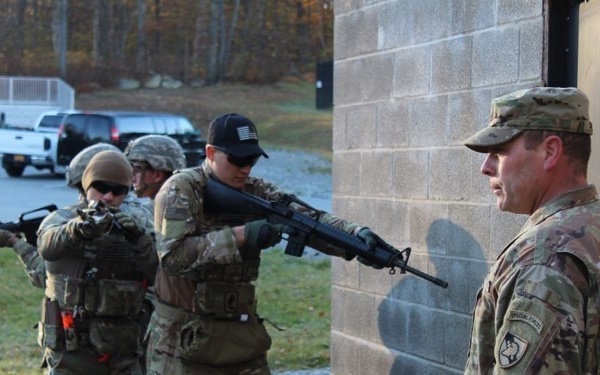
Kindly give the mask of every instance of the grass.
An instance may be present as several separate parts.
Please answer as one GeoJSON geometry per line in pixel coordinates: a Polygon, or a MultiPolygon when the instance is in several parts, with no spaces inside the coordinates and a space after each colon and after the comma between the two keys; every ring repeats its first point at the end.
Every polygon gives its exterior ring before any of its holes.
{"type": "Polygon", "coordinates": [[[310,260],[288,256],[280,250],[263,253],[260,274],[257,284],[257,293],[259,314],[284,331],[280,331],[267,322],[266,326],[273,340],[273,344],[269,354],[269,362],[272,369],[288,370],[325,367],[329,365],[329,347],[331,283],[330,259],[310,260]]]}
{"type": "Polygon", "coordinates": [[[42,350],[37,344],[37,330],[33,327],[40,320],[40,309],[43,296],[43,290],[31,286],[20,262],[12,249],[0,249],[0,317],[0,354],[0,374],[11,375],[18,375],[43,374],[40,369],[42,354],[42,350]]]}
{"type": "MultiPolygon", "coordinates": [[[[266,322],[266,327],[273,340],[273,344],[269,354],[269,360],[272,370],[289,370],[326,367],[329,363],[330,299],[330,259],[310,260],[288,256],[280,249],[263,253],[259,279],[256,283],[259,313],[273,324],[266,322]],[[278,331],[273,325],[285,330],[278,331]]],[[[42,290],[31,286],[16,255],[9,249],[0,249],[0,291],[2,295],[0,302],[0,354],[0,375],[38,375],[43,373],[40,369],[42,350],[36,343],[37,331],[33,327],[39,319],[41,302],[43,295],[42,290]]]]}

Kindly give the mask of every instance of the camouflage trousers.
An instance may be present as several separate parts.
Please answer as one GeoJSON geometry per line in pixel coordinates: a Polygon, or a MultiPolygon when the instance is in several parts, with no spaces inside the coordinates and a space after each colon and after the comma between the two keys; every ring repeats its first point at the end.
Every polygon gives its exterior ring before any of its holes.
{"type": "Polygon", "coordinates": [[[181,314],[168,313],[176,308],[168,307],[160,302],[156,302],[156,310],[152,316],[147,334],[148,345],[146,355],[146,375],[169,375],[173,374],[182,375],[271,375],[268,364],[266,354],[255,359],[237,364],[224,366],[212,366],[182,361],[179,355],[178,346],[179,334],[186,320],[181,318],[181,314]]]}
{"type": "Polygon", "coordinates": [[[106,375],[143,375],[140,365],[138,356],[121,356],[113,357],[101,362],[98,359],[98,355],[90,349],[81,346],[80,349],[73,352],[59,351],[55,351],[48,348],[45,349],[44,359],[48,370],[48,375],[79,375],[83,374],[106,375]]]}

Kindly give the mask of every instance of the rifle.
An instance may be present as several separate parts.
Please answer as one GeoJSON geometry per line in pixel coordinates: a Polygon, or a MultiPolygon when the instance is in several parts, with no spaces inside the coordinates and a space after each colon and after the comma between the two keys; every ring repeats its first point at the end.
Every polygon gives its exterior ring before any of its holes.
{"type": "Polygon", "coordinates": [[[49,204],[49,205],[29,211],[22,213],[17,222],[8,222],[4,223],[0,222],[0,229],[6,230],[15,233],[23,233],[28,243],[35,247],[37,246],[37,235],[36,233],[43,219],[51,212],[57,210],[57,206],[53,204],[49,204]],[[45,212],[44,214],[40,214],[41,212],[45,212]],[[27,216],[31,215],[31,217],[27,216]]]}
{"type": "Polygon", "coordinates": [[[395,275],[395,267],[399,268],[402,273],[408,272],[427,280],[443,288],[447,288],[447,282],[408,266],[408,260],[412,249],[408,248],[400,251],[387,243],[377,236],[377,246],[371,251],[361,239],[328,224],[323,223],[290,207],[293,202],[297,207],[314,212],[318,211],[293,195],[283,194],[279,200],[271,202],[233,188],[209,177],[204,193],[204,207],[207,212],[247,213],[265,217],[270,223],[283,225],[287,242],[285,253],[292,256],[301,257],[310,235],[333,245],[344,249],[378,266],[390,268],[389,273],[395,275]]]}

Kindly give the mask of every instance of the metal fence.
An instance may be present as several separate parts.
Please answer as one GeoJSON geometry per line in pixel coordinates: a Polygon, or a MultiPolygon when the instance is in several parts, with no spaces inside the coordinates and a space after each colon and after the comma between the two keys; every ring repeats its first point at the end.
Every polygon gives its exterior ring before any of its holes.
{"type": "Polygon", "coordinates": [[[16,77],[0,76],[0,105],[33,105],[56,106],[62,108],[74,108],[75,91],[72,87],[59,78],[39,77],[16,77]]]}

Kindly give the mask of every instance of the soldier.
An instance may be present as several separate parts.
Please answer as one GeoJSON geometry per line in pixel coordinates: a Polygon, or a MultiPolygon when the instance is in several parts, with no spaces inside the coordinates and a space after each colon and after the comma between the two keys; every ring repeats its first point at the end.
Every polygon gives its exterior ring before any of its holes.
{"type": "MultiPolygon", "coordinates": [[[[132,165],[134,173],[133,178],[133,185],[136,195],[140,198],[145,197],[149,198],[153,201],[161,186],[172,174],[176,170],[186,168],[186,160],[182,147],[175,140],[168,136],[162,135],[146,135],[138,138],[130,142],[125,151],[125,155],[132,165]]],[[[153,210],[153,204],[151,206],[153,210]]]]}
{"type": "Polygon", "coordinates": [[[142,374],[138,359],[141,355],[140,328],[137,318],[143,303],[146,285],[153,283],[157,264],[157,259],[150,228],[137,221],[137,217],[119,209],[126,196],[132,182],[132,168],[122,153],[108,150],[97,153],[90,161],[84,171],[81,183],[86,199],[76,207],[69,207],[51,213],[43,221],[38,232],[38,251],[44,259],[47,276],[44,306],[40,328],[40,344],[45,347],[44,359],[49,369],[49,374],[142,374]]]}
{"type": "Polygon", "coordinates": [[[487,154],[480,171],[487,176],[499,210],[530,216],[515,238],[508,243],[498,256],[477,296],[469,355],[464,374],[599,374],[600,348],[600,206],[596,187],[587,183],[587,167],[591,149],[592,124],[589,120],[587,96],[578,89],[539,87],[514,92],[494,99],[491,106],[491,120],[488,126],[466,140],[465,145],[474,151],[487,154]]]}
{"type": "MultiPolygon", "coordinates": [[[[4,230],[0,230],[0,247],[12,247],[23,265],[30,281],[33,286],[44,289],[45,287],[46,272],[43,259],[40,257],[36,247],[30,244],[18,234],[4,230]]],[[[104,143],[99,143],[88,147],[79,152],[71,161],[68,166],[65,176],[68,187],[76,188],[79,192],[79,204],[85,203],[85,195],[81,183],[81,179],[85,168],[93,156],[102,151],[109,150],[121,152],[116,146],[104,143]]],[[[122,210],[136,216],[140,220],[144,222],[144,226],[148,228],[154,237],[153,222],[153,212],[146,207],[137,199],[131,194],[127,194],[121,206],[122,210]]]]}
{"type": "MultiPolygon", "coordinates": [[[[206,159],[201,166],[177,171],[162,187],[156,197],[155,224],[160,262],[155,284],[157,299],[149,330],[148,359],[147,372],[152,375],[225,374],[270,374],[266,355],[272,341],[257,313],[253,281],[257,280],[260,261],[260,251],[279,242],[282,228],[250,215],[238,215],[204,212],[203,191],[208,178],[217,179],[230,186],[269,200],[276,200],[283,193],[273,185],[249,174],[261,156],[268,157],[258,143],[258,135],[254,124],[246,117],[236,114],[227,114],[216,117],[210,124],[206,148],[206,159]]],[[[370,230],[323,212],[313,212],[319,220],[358,236],[370,245],[375,245],[375,236],[370,230]]],[[[332,247],[313,239],[308,246],[351,260],[354,256],[341,249],[332,247]]]]}

